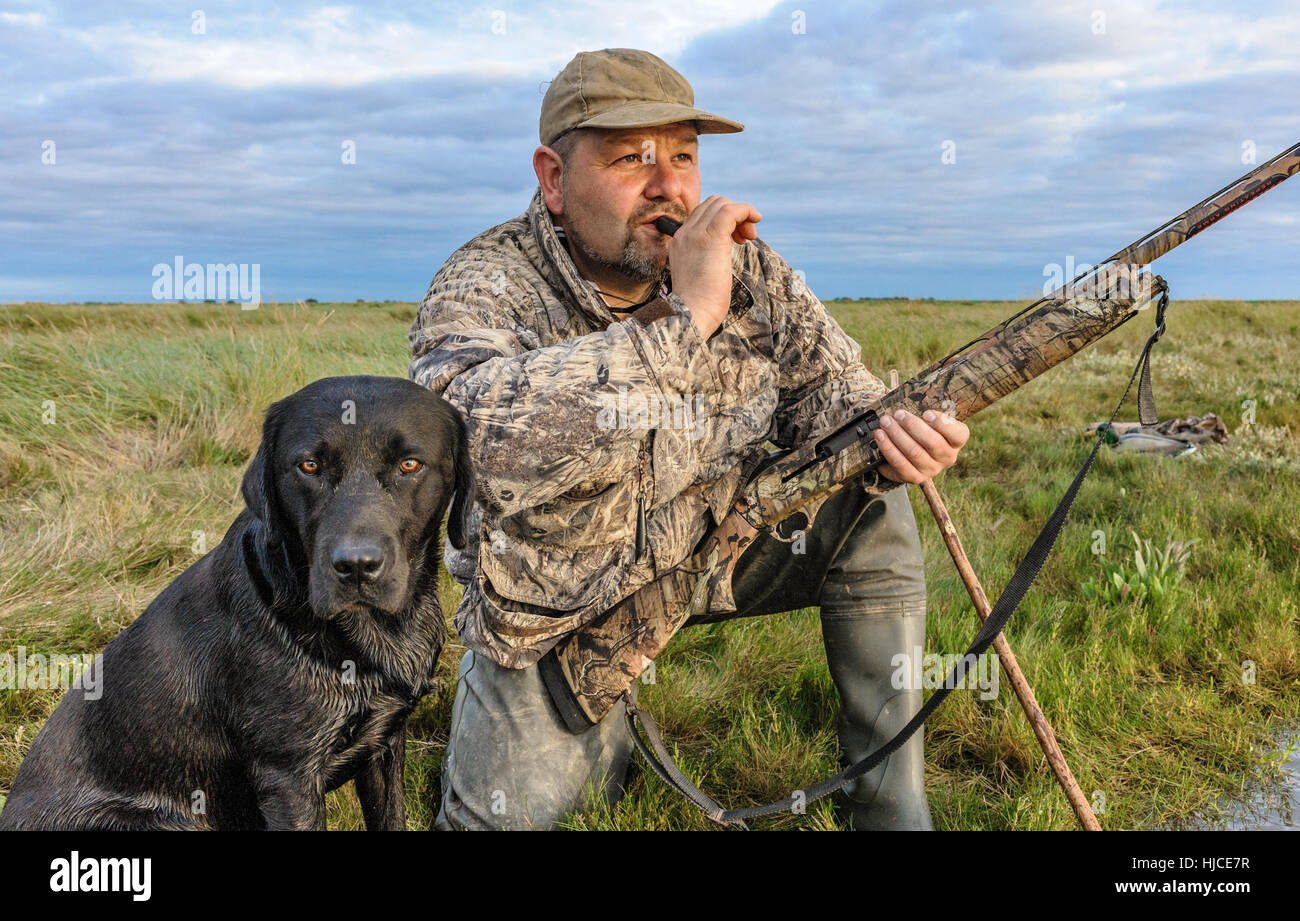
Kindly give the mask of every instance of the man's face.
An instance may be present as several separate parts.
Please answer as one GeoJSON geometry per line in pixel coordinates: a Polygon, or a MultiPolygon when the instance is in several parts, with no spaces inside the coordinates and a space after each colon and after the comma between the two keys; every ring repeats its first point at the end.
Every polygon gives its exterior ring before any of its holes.
{"type": "Polygon", "coordinates": [[[565,163],[562,182],[564,228],[575,248],[585,260],[635,281],[645,282],[659,277],[667,263],[667,238],[649,222],[665,213],[681,221],[698,205],[700,193],[697,130],[687,122],[656,127],[592,132],[580,140],[565,163]]]}

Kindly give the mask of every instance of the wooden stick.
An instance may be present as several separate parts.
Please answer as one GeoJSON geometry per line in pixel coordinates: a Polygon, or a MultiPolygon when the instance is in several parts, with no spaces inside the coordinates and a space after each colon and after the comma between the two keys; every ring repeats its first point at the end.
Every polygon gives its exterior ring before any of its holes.
{"type": "MultiPolygon", "coordinates": [[[[993,644],[1001,666],[1009,678],[1050,765],[1079,821],[1086,831],[1103,830],[1064,758],[1051,726],[1041,709],[1004,635],[999,633],[993,644]]],[[[965,553],[952,521],[932,479],[928,478],[920,484],[954,563],[981,620],[986,621],[992,609],[965,553]]],[[[897,387],[897,371],[892,371],[893,386],[897,387]]]]}
{"type": "MultiPolygon", "coordinates": [[[[993,644],[1001,666],[1009,678],[1038,740],[1079,821],[1085,830],[1100,831],[1101,827],[1062,754],[1053,731],[1024,676],[1012,651],[1004,636],[1000,633],[993,644]]],[[[950,517],[932,480],[926,479],[921,486],[959,573],[974,603],[981,620],[988,620],[990,605],[963,549],[950,517]]]]}

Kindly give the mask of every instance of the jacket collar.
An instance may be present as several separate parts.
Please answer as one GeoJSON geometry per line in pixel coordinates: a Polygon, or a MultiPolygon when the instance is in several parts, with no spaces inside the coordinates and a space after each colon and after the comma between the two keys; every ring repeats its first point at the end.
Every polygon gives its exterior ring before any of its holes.
{"type": "Polygon", "coordinates": [[[550,286],[559,293],[565,303],[576,306],[599,330],[616,321],[602,297],[581,275],[568,252],[567,248],[554,230],[554,218],[547,207],[539,185],[526,213],[535,240],[541,251],[541,263],[538,268],[550,286]]]}

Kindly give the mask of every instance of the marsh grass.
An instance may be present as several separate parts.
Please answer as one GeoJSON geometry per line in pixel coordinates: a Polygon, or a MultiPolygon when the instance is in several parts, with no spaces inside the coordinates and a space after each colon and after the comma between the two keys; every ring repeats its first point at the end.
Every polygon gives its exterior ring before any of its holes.
{"type": "MultiPolygon", "coordinates": [[[[1235,434],[1229,443],[1178,459],[1102,453],[1049,562],[1006,634],[1085,791],[1104,796],[1106,828],[1165,827],[1231,793],[1272,763],[1261,743],[1300,712],[1300,528],[1294,515],[1300,501],[1300,302],[1175,302],[1153,366],[1161,417],[1217,412],[1235,434]],[[1080,585],[1105,575],[1092,534],[1105,531],[1113,564],[1130,529],[1144,536],[1198,541],[1169,604],[1148,607],[1085,596],[1080,585]],[[1256,424],[1242,428],[1243,401],[1255,401],[1256,424]],[[1254,684],[1242,682],[1246,661],[1254,663],[1254,684]]],[[[259,441],[261,414],[269,403],[322,376],[365,373],[405,376],[412,304],[265,305],[249,312],[224,304],[15,305],[0,309],[0,651],[94,653],[141,612],[157,593],[197,558],[196,546],[214,547],[241,507],[239,480],[259,441]]],[[[675,638],[641,695],[697,783],[729,807],[781,798],[838,768],[834,726],[837,698],[822,653],[816,611],[696,627],[675,638]]],[[[996,596],[1086,455],[1085,425],[1107,417],[1149,332],[1150,317],[1142,318],[977,417],[960,463],[937,481],[989,596],[996,596]]],[[[938,828],[1070,829],[1075,823],[1006,681],[997,700],[956,692],[926,727],[928,793],[938,828]]],[[[1019,309],[1008,302],[837,301],[828,305],[882,379],[895,367],[904,378],[1019,309]]],[[[452,641],[439,664],[439,684],[410,722],[407,779],[410,828],[426,828],[432,820],[461,646],[452,641]]],[[[912,491],[930,579],[927,652],[961,652],[978,624],[918,491],[912,491]]],[[[709,828],[708,823],[636,763],[624,798],[614,809],[592,806],[571,819],[572,828],[709,828]]],[[[0,796],[8,789],[24,753],[61,692],[0,690],[0,796]]],[[[831,806],[816,802],[803,814],[760,820],[759,828],[839,828],[831,806]]],[[[359,828],[356,797],[348,787],[329,796],[330,828],[359,828]]],[[[445,573],[441,592],[449,623],[460,591],[445,573]]]]}

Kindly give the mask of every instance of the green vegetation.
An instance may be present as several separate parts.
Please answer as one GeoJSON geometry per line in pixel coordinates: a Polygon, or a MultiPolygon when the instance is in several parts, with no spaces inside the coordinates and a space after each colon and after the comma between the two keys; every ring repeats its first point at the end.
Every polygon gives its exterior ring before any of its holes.
{"type": "MultiPolygon", "coordinates": [[[[1153,363],[1157,402],[1163,417],[1218,412],[1234,435],[1182,459],[1103,452],[1052,557],[1007,635],[1085,791],[1104,793],[1106,828],[1162,827],[1205,809],[1275,763],[1261,743],[1300,712],[1300,362],[1300,302],[1175,302],[1153,363]],[[1190,554],[1144,542],[1135,561],[1129,531],[1196,545],[1190,554]],[[1254,401],[1255,424],[1242,427],[1243,402],[1254,401]],[[1098,530],[1106,535],[1107,554],[1093,554],[1098,530]]],[[[0,306],[0,652],[96,652],[137,615],[162,588],[219,539],[240,509],[239,480],[257,445],[265,406],[320,376],[363,373],[405,376],[412,304],[270,305],[249,311],[230,304],[0,306]]],[[[656,664],[657,685],[641,687],[641,696],[698,784],[729,807],[776,799],[836,770],[836,694],[825,665],[815,610],[685,630],[656,664]]],[[[972,420],[973,441],[938,483],[986,591],[995,598],[1086,454],[1085,425],[1108,417],[1151,327],[1145,316],[972,420]]],[[[1006,682],[997,700],[956,692],[926,727],[929,796],[938,828],[1071,828],[1076,823],[1006,682]]],[[[1015,312],[1011,304],[867,300],[828,304],[882,379],[895,367],[904,378],[1015,312]]],[[[411,828],[431,823],[461,646],[452,640],[440,662],[441,684],[411,718],[407,778],[411,828]]],[[[929,569],[928,652],[964,651],[978,622],[918,491],[912,493],[929,569]]],[[[710,824],[636,763],[626,798],[613,810],[591,809],[572,821],[582,828],[707,828],[710,824]]],[[[0,690],[0,797],[7,791],[23,755],[60,692],[0,690]]],[[[757,827],[838,828],[829,804],[816,803],[803,815],[764,819],[757,827]]],[[[348,788],[330,796],[330,828],[362,827],[356,798],[348,788]]],[[[442,596],[449,623],[460,589],[445,576],[442,596]]]]}
{"type": "Polygon", "coordinates": [[[1141,538],[1131,530],[1133,569],[1129,570],[1125,563],[1113,563],[1101,558],[1102,575],[1098,578],[1085,580],[1080,586],[1084,597],[1090,601],[1101,601],[1110,605],[1122,605],[1127,603],[1160,607],[1171,602],[1173,593],[1182,580],[1186,563],[1196,541],[1178,541],[1168,538],[1163,548],[1155,546],[1152,540],[1141,538]]]}

